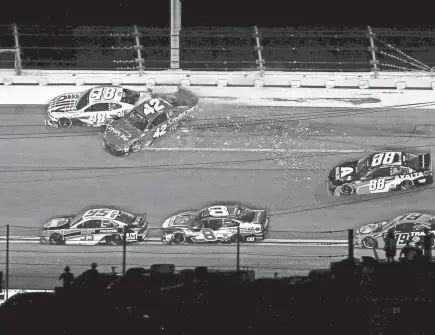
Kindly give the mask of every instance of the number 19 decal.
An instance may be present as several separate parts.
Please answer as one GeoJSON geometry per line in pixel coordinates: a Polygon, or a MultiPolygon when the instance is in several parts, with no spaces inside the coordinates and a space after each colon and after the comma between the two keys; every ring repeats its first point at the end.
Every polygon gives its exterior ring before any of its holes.
{"type": "Polygon", "coordinates": [[[370,181],[369,186],[369,191],[377,191],[384,190],[385,188],[385,179],[381,178],[382,179],[372,180],[370,181]]]}
{"type": "Polygon", "coordinates": [[[163,136],[165,133],[166,135],[167,124],[163,124],[162,126],[157,127],[157,128],[153,136],[153,138],[157,138],[163,136]]]}

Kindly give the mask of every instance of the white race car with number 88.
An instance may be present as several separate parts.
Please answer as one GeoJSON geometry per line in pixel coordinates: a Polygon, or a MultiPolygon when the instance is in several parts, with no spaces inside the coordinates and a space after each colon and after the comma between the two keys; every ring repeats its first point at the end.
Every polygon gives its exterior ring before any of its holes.
{"type": "Polygon", "coordinates": [[[69,127],[74,124],[98,127],[103,126],[115,119],[123,117],[125,112],[133,107],[143,98],[145,98],[151,94],[149,89],[142,91],[137,91],[116,86],[99,86],[80,93],[69,93],[63,94],[53,99],[50,103],[48,109],[48,114],[44,124],[54,127],[69,127]]]}

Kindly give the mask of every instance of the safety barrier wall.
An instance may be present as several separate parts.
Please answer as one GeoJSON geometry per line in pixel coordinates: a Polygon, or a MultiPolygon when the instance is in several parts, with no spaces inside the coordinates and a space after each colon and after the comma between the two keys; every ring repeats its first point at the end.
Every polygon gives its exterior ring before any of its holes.
{"type": "Polygon", "coordinates": [[[14,68],[19,75],[22,69],[88,69],[142,71],[174,68],[207,71],[259,71],[262,75],[270,71],[354,71],[365,72],[382,70],[419,71],[431,72],[434,65],[435,40],[435,32],[429,31],[366,28],[368,29],[280,28],[246,27],[248,28],[220,27],[184,28],[171,33],[170,28],[154,28],[134,26],[115,27],[83,26],[44,27],[11,24],[0,26],[0,68],[14,68]],[[177,37],[180,43],[171,45],[171,34],[177,37]],[[172,50],[180,57],[176,59],[171,58],[172,50]]]}

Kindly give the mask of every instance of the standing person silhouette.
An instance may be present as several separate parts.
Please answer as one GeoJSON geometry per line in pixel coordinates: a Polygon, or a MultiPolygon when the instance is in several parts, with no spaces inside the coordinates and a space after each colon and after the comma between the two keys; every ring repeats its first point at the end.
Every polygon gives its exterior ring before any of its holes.
{"type": "Polygon", "coordinates": [[[59,280],[63,280],[63,287],[64,289],[68,289],[71,288],[72,284],[73,280],[74,282],[74,277],[73,273],[70,272],[70,268],[71,267],[67,266],[64,268],[64,272],[60,275],[59,280]]]}
{"type": "Polygon", "coordinates": [[[389,230],[386,237],[384,239],[385,244],[384,249],[388,264],[389,263],[396,261],[394,259],[396,255],[397,251],[397,243],[394,235],[394,231],[393,230],[389,230]]]}
{"type": "Polygon", "coordinates": [[[425,235],[423,237],[422,241],[424,253],[424,256],[430,260],[432,259],[432,249],[434,242],[434,234],[430,232],[431,231],[427,228],[425,228],[424,231],[425,235]]]}

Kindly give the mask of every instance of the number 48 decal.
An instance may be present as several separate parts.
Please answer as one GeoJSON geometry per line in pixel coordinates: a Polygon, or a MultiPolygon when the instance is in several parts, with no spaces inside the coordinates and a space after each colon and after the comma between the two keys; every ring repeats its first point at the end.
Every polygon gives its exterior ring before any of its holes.
{"type": "Polygon", "coordinates": [[[384,189],[385,187],[385,179],[381,178],[382,179],[372,180],[370,181],[369,186],[369,191],[379,191],[384,189]]]}

